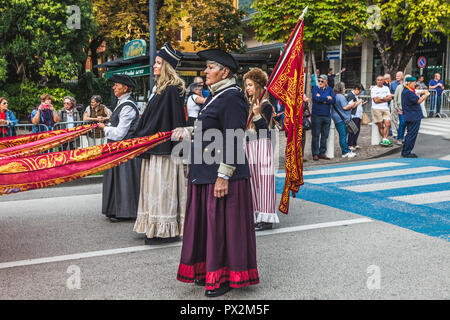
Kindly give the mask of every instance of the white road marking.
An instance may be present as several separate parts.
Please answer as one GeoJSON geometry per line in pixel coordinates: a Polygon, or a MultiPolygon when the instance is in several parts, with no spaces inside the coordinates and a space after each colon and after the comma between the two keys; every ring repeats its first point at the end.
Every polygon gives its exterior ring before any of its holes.
{"type": "Polygon", "coordinates": [[[422,178],[405,180],[379,183],[368,184],[356,185],[344,187],[340,188],[350,191],[359,192],[370,192],[386,190],[402,188],[409,187],[414,187],[430,185],[445,183],[450,183],[450,175],[441,176],[424,178],[422,178]]]}
{"type": "Polygon", "coordinates": [[[448,156],[445,156],[441,158],[438,159],[442,160],[449,160],[450,162],[450,155],[446,155],[448,156]]]}
{"type": "MultiPolygon", "coordinates": [[[[139,252],[166,248],[179,247],[183,244],[180,242],[157,246],[148,246],[148,245],[123,248],[88,252],[66,255],[42,258],[24,260],[0,263],[0,269],[4,269],[17,267],[51,263],[74,260],[113,255],[119,254],[139,252]]],[[[342,220],[330,222],[283,228],[279,228],[258,232],[256,236],[263,236],[277,234],[325,228],[372,222],[374,220],[367,218],[358,218],[356,219],[342,220]]]]}
{"type": "Polygon", "coordinates": [[[409,169],[397,170],[390,170],[371,173],[361,174],[357,175],[337,176],[330,177],[326,178],[306,179],[304,181],[309,183],[318,184],[333,183],[359,180],[380,178],[389,177],[408,175],[412,174],[421,173],[426,173],[446,170],[450,170],[448,168],[442,167],[426,166],[428,167],[413,168],[409,169]]]}
{"type": "MultiPolygon", "coordinates": [[[[374,164],[368,165],[353,166],[338,168],[325,169],[311,170],[305,170],[303,173],[304,176],[309,176],[323,174],[328,174],[348,172],[367,170],[371,169],[375,169],[391,167],[408,165],[407,163],[397,162],[387,162],[385,163],[374,164]]],[[[285,178],[286,174],[284,172],[276,173],[276,177],[285,178]]]]}
{"type": "Polygon", "coordinates": [[[425,193],[410,195],[391,197],[389,199],[405,202],[412,204],[428,204],[433,203],[450,201],[450,190],[444,190],[446,191],[442,191],[425,193]]]}

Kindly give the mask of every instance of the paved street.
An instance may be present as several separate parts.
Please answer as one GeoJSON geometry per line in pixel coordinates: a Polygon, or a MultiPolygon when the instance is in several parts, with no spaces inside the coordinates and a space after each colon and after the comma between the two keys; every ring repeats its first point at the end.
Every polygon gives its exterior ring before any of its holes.
{"type": "MultiPolygon", "coordinates": [[[[443,148],[448,142],[445,138],[420,134],[417,153],[426,153],[432,140],[440,151],[435,152],[437,158],[402,159],[395,155],[377,160],[313,167],[305,171],[305,184],[296,198],[292,198],[289,216],[280,215],[281,222],[275,229],[257,234],[258,265],[261,284],[247,288],[234,290],[219,299],[450,299],[450,162],[443,148]]],[[[143,237],[132,232],[133,222],[111,224],[101,213],[101,183],[76,184],[32,191],[1,197],[0,205],[0,299],[205,299],[202,288],[178,282],[176,276],[182,243],[159,246],[143,246],[143,237]]],[[[281,193],[284,172],[278,172],[277,187],[281,193]]]]}

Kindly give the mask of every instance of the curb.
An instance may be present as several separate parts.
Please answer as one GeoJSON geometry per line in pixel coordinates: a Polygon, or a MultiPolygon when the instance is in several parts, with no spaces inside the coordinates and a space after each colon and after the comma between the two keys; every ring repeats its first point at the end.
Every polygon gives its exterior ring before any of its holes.
{"type": "Polygon", "coordinates": [[[401,152],[402,146],[396,146],[394,147],[389,149],[387,152],[378,154],[366,159],[375,159],[390,155],[401,152]]]}
{"type": "Polygon", "coordinates": [[[83,185],[100,184],[103,182],[103,175],[98,175],[96,176],[89,176],[74,180],[69,182],[63,183],[49,187],[49,188],[68,187],[79,186],[83,185]]]}

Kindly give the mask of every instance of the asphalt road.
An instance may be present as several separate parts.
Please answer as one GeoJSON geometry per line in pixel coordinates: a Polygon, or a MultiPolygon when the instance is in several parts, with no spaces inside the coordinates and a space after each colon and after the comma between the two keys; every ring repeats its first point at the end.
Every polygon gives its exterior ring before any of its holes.
{"type": "MultiPolygon", "coordinates": [[[[157,246],[145,246],[143,236],[132,232],[133,222],[110,223],[101,213],[101,184],[91,180],[0,197],[0,299],[48,299],[79,300],[86,299],[205,300],[203,288],[179,282],[176,277],[182,243],[157,246]]],[[[292,198],[289,216],[280,214],[280,224],[273,230],[257,233],[257,256],[261,284],[231,291],[218,299],[235,300],[366,299],[450,299],[450,241],[415,231],[411,228],[371,216],[370,207],[365,211],[363,202],[358,210],[335,205],[318,198],[327,195],[317,193],[317,199],[292,198]]],[[[422,143],[417,146],[417,153],[432,153],[438,157],[447,157],[450,152],[441,152],[448,140],[442,139],[433,150],[430,146],[437,138],[421,135],[422,143]]],[[[391,161],[399,155],[393,155],[382,161],[391,161]]]]}

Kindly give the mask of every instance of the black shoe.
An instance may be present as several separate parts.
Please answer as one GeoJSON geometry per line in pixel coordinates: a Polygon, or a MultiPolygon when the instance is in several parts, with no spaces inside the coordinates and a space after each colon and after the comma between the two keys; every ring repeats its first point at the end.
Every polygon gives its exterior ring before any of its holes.
{"type": "Polygon", "coordinates": [[[194,281],[195,285],[202,286],[204,287],[206,284],[206,280],[204,279],[195,279],[194,281]]]}
{"type": "Polygon", "coordinates": [[[120,219],[113,217],[109,217],[110,222],[114,223],[122,221],[120,219]]]}
{"type": "Polygon", "coordinates": [[[402,155],[402,157],[407,158],[418,158],[418,156],[416,154],[412,153],[411,153],[407,155],[402,155]]]}
{"type": "Polygon", "coordinates": [[[176,237],[166,238],[158,238],[160,237],[150,238],[146,237],[145,240],[145,245],[156,245],[169,243],[179,241],[181,237],[177,236],[176,237]]]}
{"type": "Polygon", "coordinates": [[[260,222],[255,225],[255,231],[260,231],[272,229],[273,225],[272,223],[260,222]]]}
{"type": "Polygon", "coordinates": [[[214,290],[206,290],[205,292],[205,296],[208,297],[212,298],[214,297],[218,297],[233,289],[229,286],[229,282],[225,282],[220,285],[220,287],[214,290]]]}

